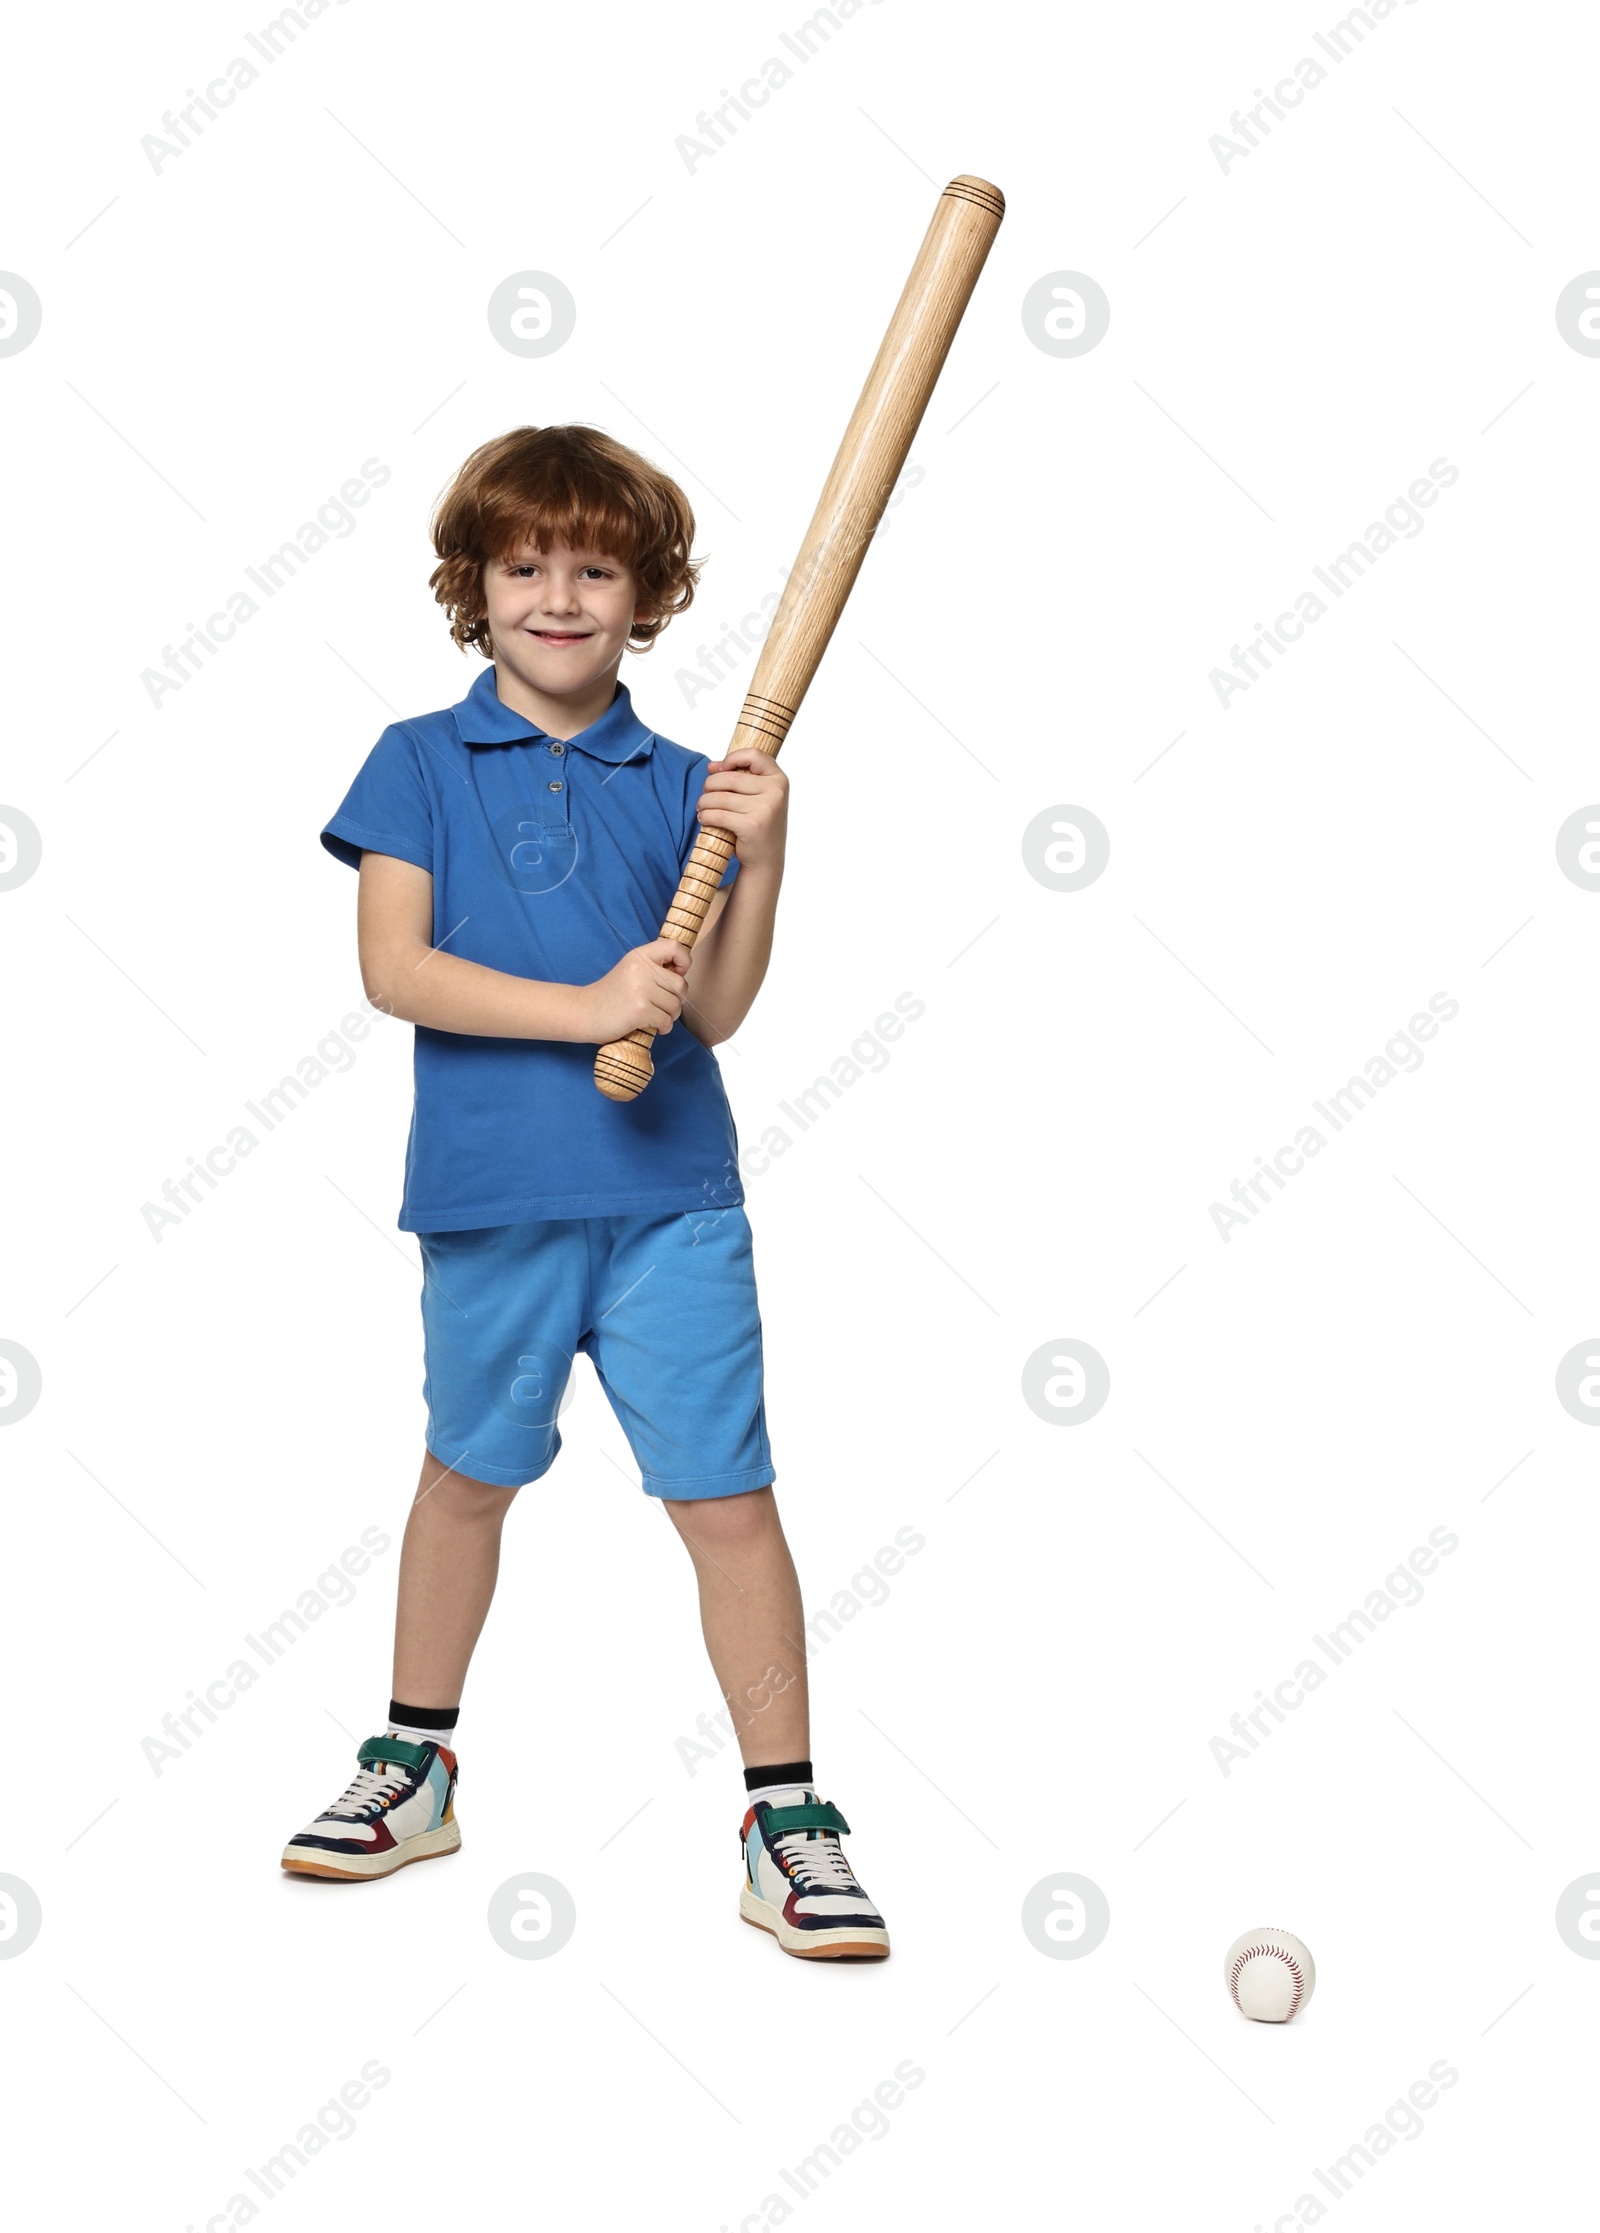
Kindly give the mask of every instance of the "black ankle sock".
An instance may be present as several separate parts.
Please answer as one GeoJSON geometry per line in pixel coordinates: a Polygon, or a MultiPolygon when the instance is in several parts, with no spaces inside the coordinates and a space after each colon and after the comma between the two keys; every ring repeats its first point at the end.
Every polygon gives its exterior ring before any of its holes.
{"type": "Polygon", "coordinates": [[[389,1721],[392,1728],[420,1732],[433,1741],[453,1750],[453,1735],[459,1716],[460,1707],[417,1707],[391,1699],[389,1707],[389,1721]]]}
{"type": "Polygon", "coordinates": [[[813,1787],[813,1772],[811,1760],[807,1759],[770,1766],[748,1767],[743,1771],[747,1793],[766,1786],[798,1786],[813,1787]]]}

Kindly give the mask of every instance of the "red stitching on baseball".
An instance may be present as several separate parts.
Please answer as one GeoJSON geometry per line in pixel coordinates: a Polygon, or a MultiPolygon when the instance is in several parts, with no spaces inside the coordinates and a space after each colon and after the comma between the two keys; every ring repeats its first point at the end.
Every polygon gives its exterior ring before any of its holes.
{"type": "Polygon", "coordinates": [[[1235,1962],[1230,1980],[1230,1995],[1243,2014],[1237,1991],[1238,1978],[1247,1962],[1258,1956],[1268,1956],[1284,1961],[1295,1979],[1295,1989],[1285,2020],[1290,2020],[1300,2005],[1304,1989],[1303,1973],[1297,1961],[1284,1949],[1267,1945],[1252,1945],[1241,1952],[1235,1962]]]}

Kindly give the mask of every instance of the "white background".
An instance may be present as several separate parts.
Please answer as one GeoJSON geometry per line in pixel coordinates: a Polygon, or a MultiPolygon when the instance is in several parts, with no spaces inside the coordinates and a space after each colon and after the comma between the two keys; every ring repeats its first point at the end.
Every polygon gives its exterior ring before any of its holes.
{"type": "Polygon", "coordinates": [[[42,831],[42,867],[0,901],[10,1065],[0,1333],[39,1361],[42,1398],[4,1437],[7,1797],[0,1864],[43,1903],[38,1941],[1,1971],[4,2099],[56,2221],[162,2228],[273,2224],[476,2218],[692,2228],[1054,2221],[1242,2229],[1315,2223],[1326,2170],[1442,2059],[1459,2077],[1347,2198],[1366,2227],[1556,2221],[1583,2172],[1597,1971],[1558,1937],[1555,1901],[1599,1863],[1589,1690],[1596,1439],[1555,1397],[1557,1363],[1594,1334],[1595,897],[1560,872],[1555,832],[1598,795],[1592,677],[1595,362],[1557,332],[1557,294],[1595,264],[1594,23],[1576,6],[1401,5],[1337,68],[1313,40],[1335,9],[866,5],[800,65],[781,7],[439,8],[339,4],[159,173],[139,145],[260,26],[225,6],[25,15],[8,34],[3,263],[42,298],[39,338],[0,364],[8,511],[8,804],[42,831]],[[927,1006],[892,1054],[750,1186],[781,1503],[813,1613],[908,1526],[925,1548],[814,1656],[815,1760],[896,1944],[881,1968],[801,1965],[738,1923],[734,1748],[687,1771],[677,1743],[716,1702],[684,1560],[585,1367],[557,1469],[512,1511],[500,1594],[465,1696],[460,1858],[357,1892],[281,1879],[281,1842],[340,1789],[386,1701],[395,1557],[423,1433],[416,1249],[396,1232],[411,1035],[388,1024],[158,1244],[140,1212],[358,1003],[353,880],[316,838],[385,723],[458,700],[474,678],[427,592],[429,505],[473,446],[518,423],[599,423],[682,479],[709,563],[696,607],[624,675],[652,726],[711,754],[726,742],[745,674],[687,706],[677,672],[780,579],[945,178],[993,178],[1010,209],[912,454],[925,472],[890,516],[787,748],[794,826],[773,973],[722,1067],[746,1143],[904,991],[927,1006]],[[159,710],[139,678],[372,456],[393,475],[339,538],[159,710]],[[1441,457],[1460,479],[1268,675],[1222,708],[1208,676],[1441,457]],[[393,1539],[355,1589],[159,1776],[140,1748],[369,1527],[393,1539]],[[1226,1243],[1209,1211],[1440,992],[1460,1013],[1348,1128],[1226,1243]],[[1227,1776],[1210,1744],[1439,1527],[1459,1548],[1227,1776]],[[1288,2030],[1244,2023],[1220,1984],[1231,1938],[1273,1922],[1310,1942],[1320,1987],[1288,2030]],[[499,347],[484,314],[493,287],[525,268],[560,276],[578,304],[572,340],[538,361],[499,347]],[[513,1961],[485,1927],[495,1887],[531,1869],[569,1888],[579,1927],[556,1958],[513,1961]],[[1067,1870],[1105,1891],[1112,1927],[1090,1956],[1048,1960],[1020,1927],[1028,1890],[1067,1870]],[[1069,895],[1028,874],[1021,833],[1045,809],[1079,805],[1107,826],[1110,867],[1069,895]],[[1021,1395],[1026,1360],[1066,1337],[1106,1359],[1110,1398],[1090,1421],[1041,1419],[1021,1395]],[[1057,270],[1106,289],[1110,333],[1075,359],[1033,345],[1021,300],[1057,270]],[[274,2201],[246,2181],[372,2060],[390,2079],[274,2201]],[[805,2199],[782,2180],[908,2060],[925,2078],[805,2199]],[[1226,173],[1207,142],[1308,55],[1329,78],[1226,173]],[[794,78],[691,171],[675,141],[774,54],[794,78]]]}

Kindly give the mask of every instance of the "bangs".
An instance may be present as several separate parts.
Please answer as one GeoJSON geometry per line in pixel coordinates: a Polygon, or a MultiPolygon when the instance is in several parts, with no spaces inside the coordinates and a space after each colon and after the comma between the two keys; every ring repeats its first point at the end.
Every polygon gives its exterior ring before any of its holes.
{"type": "Polygon", "coordinates": [[[485,559],[499,563],[518,555],[526,543],[545,553],[559,545],[610,557],[635,570],[653,540],[652,524],[643,519],[628,495],[591,470],[573,469],[568,460],[550,460],[545,470],[528,475],[528,485],[509,484],[488,494],[482,524],[485,559]]]}

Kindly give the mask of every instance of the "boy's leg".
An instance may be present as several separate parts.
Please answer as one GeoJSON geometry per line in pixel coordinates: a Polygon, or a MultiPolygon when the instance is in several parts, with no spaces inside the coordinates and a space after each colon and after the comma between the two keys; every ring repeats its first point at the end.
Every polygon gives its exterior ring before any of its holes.
{"type": "Polygon", "coordinates": [[[889,1952],[888,1932],[881,1915],[844,1858],[838,1835],[849,1826],[836,1807],[821,1798],[812,1781],[802,1607],[797,1581],[770,1486],[722,1498],[663,1500],[695,1564],[706,1644],[738,1736],[750,1788],[744,1820],[745,1882],[739,1903],[742,1918],[775,1936],[785,1952],[803,1958],[882,1960],[889,1952]]]}
{"type": "Polygon", "coordinates": [[[495,1487],[462,1475],[427,1452],[403,1540],[397,1604],[393,1698],[422,1722],[412,1735],[397,1735],[393,1726],[360,1747],[357,1775],[341,1797],[290,1841],[281,1858],[284,1869],[297,1876],[372,1881],[414,1861],[458,1851],[461,1839],[454,1807],[457,1769],[452,1723],[467,1669],[496,1584],[501,1526],[515,1489],[495,1487]]]}
{"type": "Polygon", "coordinates": [[[455,1707],[497,1580],[501,1529],[518,1484],[543,1477],[561,1448],[558,1417],[583,1316],[589,1254],[585,1220],[557,1220],[418,1235],[425,1273],[422,1303],[426,1358],[427,1448],[404,1536],[398,1582],[392,1698],[420,1709],[455,1707]],[[453,1464],[433,1453],[455,1452],[453,1464]]]}
{"type": "Polygon", "coordinates": [[[398,1582],[392,1697],[422,1707],[452,1707],[459,1704],[467,1670],[491,1601],[497,1579],[502,1525],[516,1491],[468,1478],[426,1451],[417,1490],[404,1533],[398,1582]]]}
{"type": "Polygon", "coordinates": [[[839,1839],[850,1825],[815,1788],[809,1756],[808,1694],[802,1600],[770,1485],[776,1479],[765,1427],[761,1336],[749,1226],[741,1207],[703,1215],[607,1220],[595,1243],[590,1330],[582,1339],[639,1465],[645,1492],[665,1503],[696,1568],[704,1638],[746,1766],[741,1917],[775,1936],[785,1952],[808,1958],[882,1958],[890,1951],[886,1925],[844,1858],[839,1839]]]}
{"type": "Polygon", "coordinates": [[[560,1449],[558,1414],[583,1316],[590,1253],[585,1221],[570,1220],[418,1235],[426,1273],[422,1301],[426,1353],[427,1447],[404,1536],[398,1582],[391,1712],[387,1726],[359,1747],[357,1776],[338,1800],[291,1840],[282,1857],[285,1868],[304,1875],[368,1879],[460,1846],[454,1803],[458,1774],[453,1726],[465,1676],[496,1585],[502,1523],[519,1484],[543,1477],[560,1449]],[[454,1465],[430,1453],[458,1452],[454,1465]]]}
{"type": "Polygon", "coordinates": [[[809,1722],[802,1604],[798,1582],[770,1486],[722,1498],[663,1502],[690,1554],[698,1582],[702,1629],[711,1662],[730,1712],[745,1766],[799,1762],[809,1758],[809,1722]]]}

